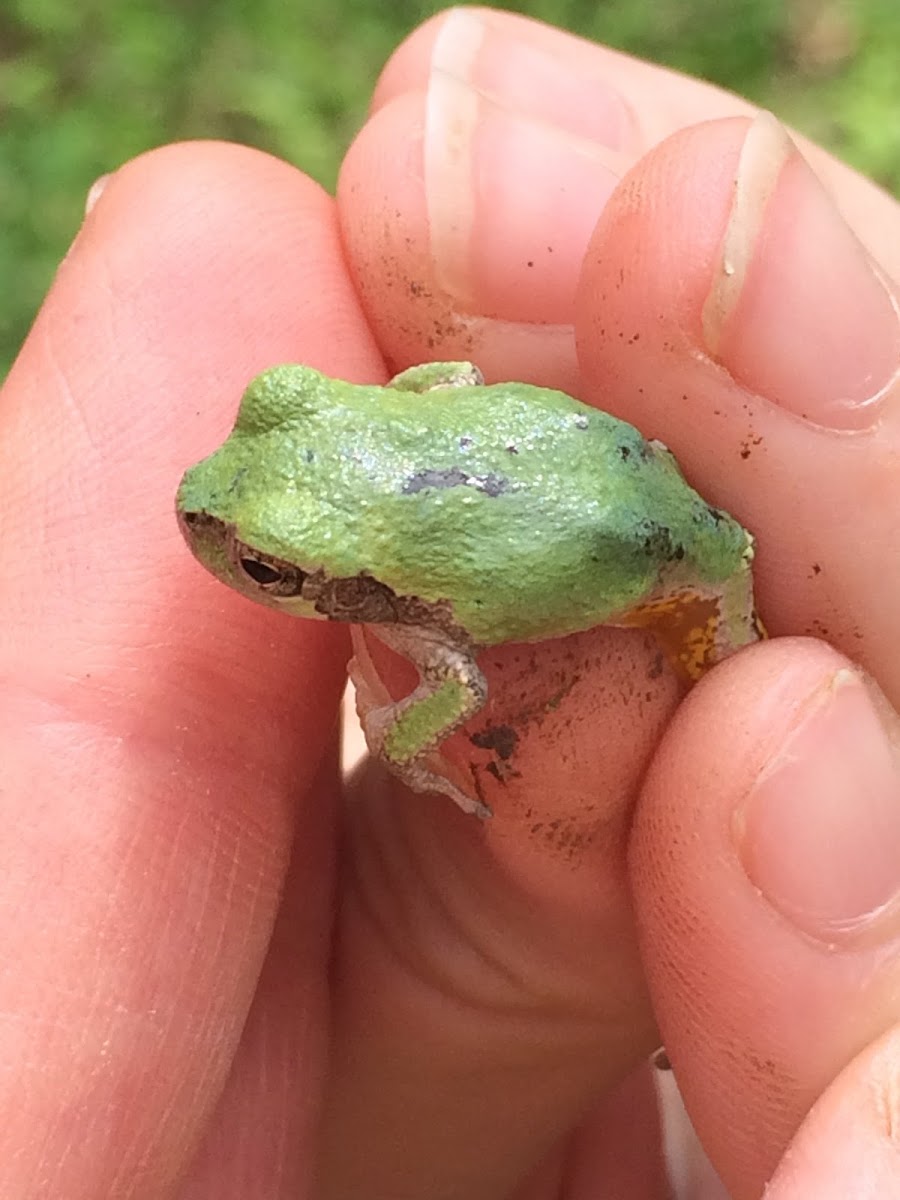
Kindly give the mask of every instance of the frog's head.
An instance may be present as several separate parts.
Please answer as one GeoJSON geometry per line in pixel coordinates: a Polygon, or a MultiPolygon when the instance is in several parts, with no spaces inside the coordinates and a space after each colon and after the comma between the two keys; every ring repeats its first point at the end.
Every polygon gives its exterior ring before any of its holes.
{"type": "MultiPolygon", "coordinates": [[[[312,572],[300,564],[285,539],[284,498],[290,487],[273,490],[271,474],[265,469],[266,457],[253,442],[234,433],[217,451],[186,471],[177,492],[176,509],[179,528],[194,556],[208,571],[231,588],[260,603],[306,617],[320,616],[304,594],[304,585],[312,572]]],[[[294,491],[294,520],[303,511],[294,491]]]]}
{"type": "Polygon", "coordinates": [[[194,555],[218,579],[255,601],[302,616],[321,616],[310,599],[325,578],[355,577],[360,571],[352,540],[341,531],[355,519],[355,507],[335,498],[334,476],[346,458],[346,433],[330,434],[320,415],[335,409],[336,395],[351,386],[332,382],[314,369],[294,363],[271,368],[252,380],[242,398],[234,429],[218,450],[186,471],[179,488],[176,505],[180,529],[194,555]]]}
{"type": "Polygon", "coordinates": [[[304,595],[304,586],[311,573],[293,563],[261,550],[242,540],[235,525],[187,503],[178,507],[179,526],[191,550],[200,563],[218,579],[245,596],[269,607],[277,607],[297,616],[312,617],[323,616],[304,595]]]}

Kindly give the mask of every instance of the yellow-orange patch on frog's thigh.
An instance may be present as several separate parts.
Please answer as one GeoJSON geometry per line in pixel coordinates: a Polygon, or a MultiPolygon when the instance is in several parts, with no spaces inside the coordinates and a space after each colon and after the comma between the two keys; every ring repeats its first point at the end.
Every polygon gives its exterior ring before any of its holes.
{"type": "Polygon", "coordinates": [[[717,635],[721,618],[717,597],[687,591],[646,602],[615,623],[625,626],[650,627],[666,658],[679,676],[688,683],[695,682],[717,662],[717,635]]]}

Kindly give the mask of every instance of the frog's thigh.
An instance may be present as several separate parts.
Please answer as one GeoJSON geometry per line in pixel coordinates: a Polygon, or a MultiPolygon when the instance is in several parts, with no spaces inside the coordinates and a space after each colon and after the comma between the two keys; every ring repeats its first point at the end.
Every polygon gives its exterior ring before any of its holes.
{"type": "Polygon", "coordinates": [[[653,634],[670,665],[683,680],[694,683],[716,662],[726,655],[721,648],[721,598],[719,594],[685,589],[676,593],[651,599],[639,606],[622,621],[623,625],[649,628],[653,634]]]}

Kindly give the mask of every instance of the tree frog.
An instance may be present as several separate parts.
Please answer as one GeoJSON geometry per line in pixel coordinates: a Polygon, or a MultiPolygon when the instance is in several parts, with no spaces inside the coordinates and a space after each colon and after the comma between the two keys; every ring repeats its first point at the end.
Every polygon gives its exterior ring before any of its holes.
{"type": "Polygon", "coordinates": [[[491,811],[450,779],[436,748],[485,704],[488,686],[475,658],[481,647],[559,637],[599,625],[652,626],[668,659],[685,680],[694,680],[713,664],[762,635],[754,610],[751,566],[754,539],[730,515],[710,505],[687,484],[672,453],[628,424],[559,391],[513,382],[487,385],[473,363],[427,363],[401,372],[385,386],[356,385],[333,379],[305,365],[278,365],[255,378],[245,391],[233,431],[218,450],[185,473],[176,498],[179,525],[193,553],[212,574],[249,598],[291,614],[364,624],[417,667],[421,682],[408,697],[360,713],[370,750],[414,790],[445,792],[466,811],[487,817],[491,811]]]}

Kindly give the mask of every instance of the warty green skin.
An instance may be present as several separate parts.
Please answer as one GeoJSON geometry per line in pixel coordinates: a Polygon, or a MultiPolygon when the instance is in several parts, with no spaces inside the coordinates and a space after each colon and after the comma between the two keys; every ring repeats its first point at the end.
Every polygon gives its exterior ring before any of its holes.
{"type": "MultiPolygon", "coordinates": [[[[615,620],[654,594],[687,585],[716,590],[743,568],[750,538],[736,521],[708,504],[686,484],[673,456],[629,425],[560,392],[517,383],[442,388],[422,393],[340,383],[302,366],[282,366],[258,376],[245,394],[233,433],[219,450],[184,475],[178,508],[202,510],[233,526],[241,542],[311,572],[322,568],[331,577],[372,576],[399,594],[450,602],[455,622],[479,645],[559,636],[615,620]]],[[[302,615],[317,615],[308,605],[280,603],[302,615]]]]}
{"type": "MultiPolygon", "coordinates": [[[[457,664],[446,665],[447,653],[461,655],[469,667],[475,646],[556,637],[604,623],[630,624],[646,605],[685,594],[714,598],[718,606],[717,658],[756,638],[749,571],[753,539],[732,517],[708,504],[686,483],[671,452],[625,423],[560,392],[512,382],[484,386],[471,364],[429,364],[403,373],[385,387],[345,384],[299,364],[274,367],[256,378],[245,392],[233,432],[216,452],[186,472],[176,501],[182,528],[194,553],[217,577],[252,598],[302,616],[324,616],[373,624],[420,665],[431,702],[449,674],[458,681],[457,664]],[[377,583],[419,605],[405,610],[399,631],[395,610],[343,605],[263,586],[246,572],[248,553],[281,569],[288,563],[303,576],[377,583]],[[430,630],[426,652],[418,653],[411,626],[430,630]]],[[[455,698],[430,734],[418,727],[407,744],[387,718],[387,759],[420,759],[485,701],[481,694],[462,713],[455,698]]]]}

